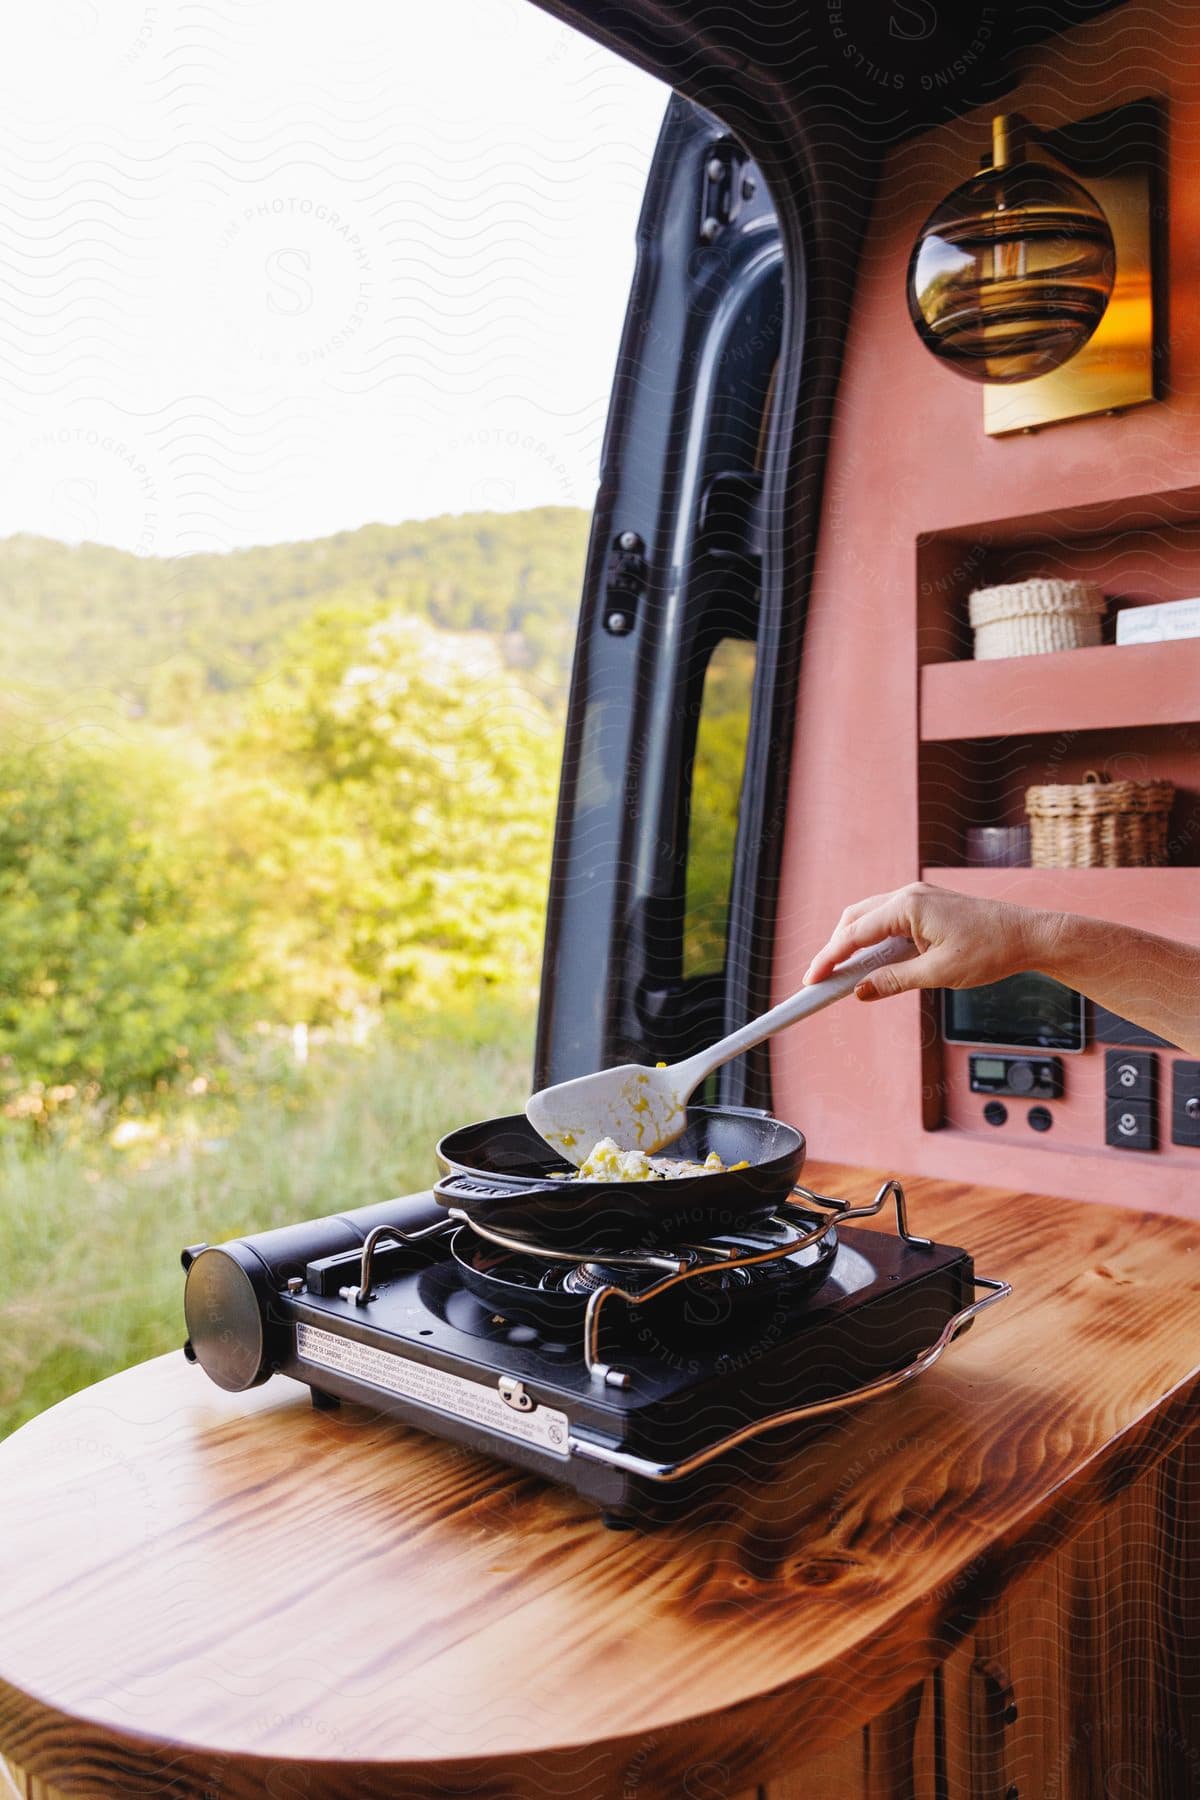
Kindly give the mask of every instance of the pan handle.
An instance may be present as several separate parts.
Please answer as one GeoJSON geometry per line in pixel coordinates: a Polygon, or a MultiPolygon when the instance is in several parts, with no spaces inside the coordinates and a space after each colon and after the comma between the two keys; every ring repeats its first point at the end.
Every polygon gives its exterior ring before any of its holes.
{"type": "Polygon", "coordinates": [[[446,1206],[457,1206],[467,1203],[516,1196],[531,1196],[563,1192],[564,1182],[530,1177],[470,1174],[462,1172],[453,1172],[440,1178],[435,1184],[432,1191],[435,1198],[446,1206]]]}

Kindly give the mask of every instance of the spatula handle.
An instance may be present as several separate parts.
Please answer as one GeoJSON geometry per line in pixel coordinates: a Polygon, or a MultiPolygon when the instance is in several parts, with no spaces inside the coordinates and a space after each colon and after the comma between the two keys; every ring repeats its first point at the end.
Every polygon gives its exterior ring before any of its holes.
{"type": "Polygon", "coordinates": [[[881,967],[911,959],[919,954],[917,946],[907,937],[892,937],[855,954],[840,965],[827,980],[804,987],[777,1006],[677,1067],[677,1074],[686,1080],[689,1093],[718,1067],[781,1030],[810,1016],[850,994],[865,977],[881,967]]]}

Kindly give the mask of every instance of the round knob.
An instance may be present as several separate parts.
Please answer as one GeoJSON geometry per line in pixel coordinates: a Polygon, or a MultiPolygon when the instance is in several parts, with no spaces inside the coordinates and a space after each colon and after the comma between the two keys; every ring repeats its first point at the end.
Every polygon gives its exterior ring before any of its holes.
{"type": "Polygon", "coordinates": [[[266,1324],[272,1297],[265,1270],[257,1258],[241,1244],[235,1243],[217,1248],[205,1248],[190,1264],[185,1285],[184,1310],[192,1356],[217,1385],[229,1392],[240,1392],[265,1382],[271,1372],[266,1324]]]}
{"type": "Polygon", "coordinates": [[[1196,1096],[1191,1096],[1185,1101],[1184,1110],[1187,1117],[1194,1120],[1200,1118],[1200,1097],[1196,1096]]]}
{"type": "Polygon", "coordinates": [[[1035,1077],[1033,1069],[1026,1063],[1016,1063],[1010,1067],[1008,1078],[1008,1084],[1013,1093],[1024,1094],[1031,1092],[1035,1084],[1035,1077]]]}

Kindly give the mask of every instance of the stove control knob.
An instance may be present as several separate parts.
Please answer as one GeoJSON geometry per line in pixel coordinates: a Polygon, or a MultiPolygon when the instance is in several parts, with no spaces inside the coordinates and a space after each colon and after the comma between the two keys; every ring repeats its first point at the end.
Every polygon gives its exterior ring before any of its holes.
{"type": "Polygon", "coordinates": [[[1010,1066],[1008,1077],[1008,1084],[1010,1091],[1016,1094],[1026,1094],[1032,1091],[1035,1084],[1035,1071],[1028,1063],[1017,1062],[1010,1066]]]}

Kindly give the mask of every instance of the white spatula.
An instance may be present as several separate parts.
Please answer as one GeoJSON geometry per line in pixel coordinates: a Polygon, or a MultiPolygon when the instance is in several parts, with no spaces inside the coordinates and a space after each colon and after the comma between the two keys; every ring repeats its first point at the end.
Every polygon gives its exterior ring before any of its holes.
{"type": "Polygon", "coordinates": [[[850,994],[864,977],[884,965],[904,961],[918,954],[917,947],[908,939],[894,936],[844,961],[828,979],[804,988],[757,1019],[680,1064],[651,1068],[634,1064],[618,1066],[549,1087],[533,1095],[526,1105],[526,1116],[545,1141],[578,1167],[601,1138],[612,1138],[621,1150],[638,1150],[652,1155],[681,1135],[686,1126],[686,1109],[692,1093],[716,1068],[778,1032],[850,994]]]}

